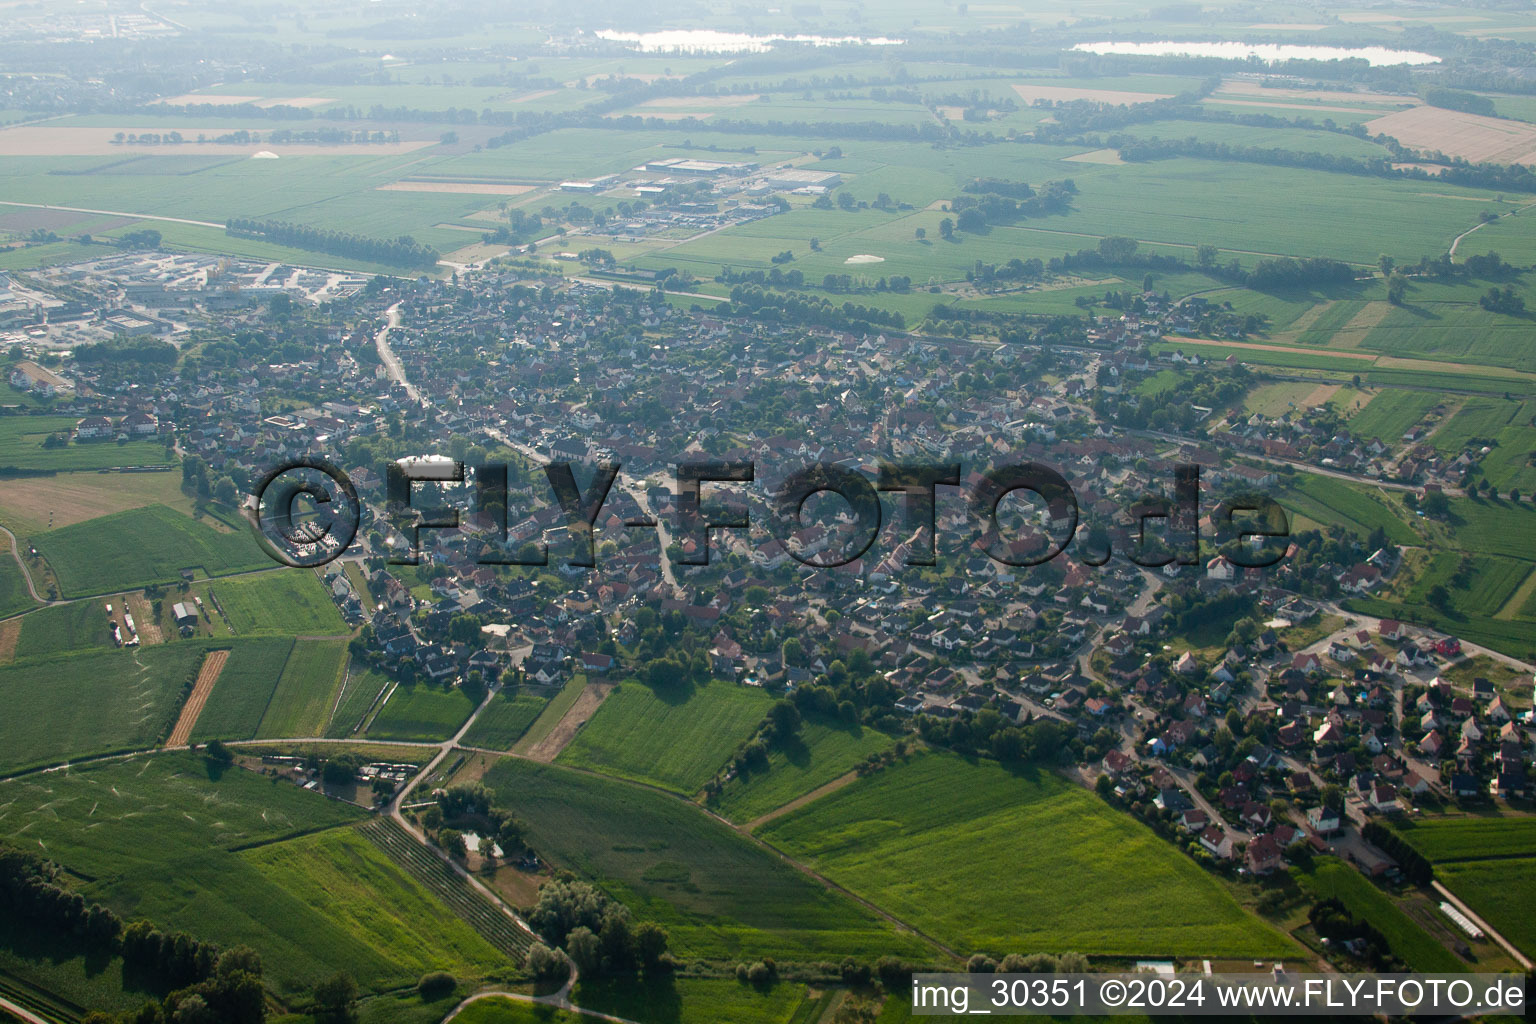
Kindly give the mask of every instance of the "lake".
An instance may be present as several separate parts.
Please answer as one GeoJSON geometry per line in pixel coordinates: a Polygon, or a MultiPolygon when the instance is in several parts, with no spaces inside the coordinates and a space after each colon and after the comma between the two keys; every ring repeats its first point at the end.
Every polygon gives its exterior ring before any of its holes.
{"type": "Polygon", "coordinates": [[[1291,60],[1329,60],[1364,59],[1372,66],[1421,65],[1440,63],[1440,58],[1428,53],[1396,50],[1380,47],[1339,47],[1297,44],[1253,44],[1229,41],[1217,42],[1180,41],[1138,42],[1106,42],[1079,43],[1072,49],[1097,54],[1212,57],[1239,60],[1255,57],[1267,63],[1291,60]]]}
{"type": "Polygon", "coordinates": [[[902,44],[904,40],[880,37],[868,38],[852,36],[832,37],[813,35],[756,35],[708,30],[670,30],[640,33],[602,30],[595,33],[599,38],[609,41],[629,43],[642,52],[675,52],[708,53],[764,52],[783,42],[807,44],[818,46],[857,45],[885,46],[902,44]]]}

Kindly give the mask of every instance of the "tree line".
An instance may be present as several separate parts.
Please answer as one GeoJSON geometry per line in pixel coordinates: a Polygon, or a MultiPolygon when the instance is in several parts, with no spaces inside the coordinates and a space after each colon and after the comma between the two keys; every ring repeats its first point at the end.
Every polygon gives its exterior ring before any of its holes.
{"type": "Polygon", "coordinates": [[[436,249],[419,243],[408,235],[390,240],[283,222],[245,218],[230,218],[226,223],[226,233],[232,236],[255,238],[271,242],[370,262],[409,267],[426,267],[435,265],[441,256],[436,249]]]}
{"type": "Polygon", "coordinates": [[[721,308],[722,315],[752,315],[766,321],[797,323],[841,329],[904,328],[905,318],[899,313],[847,302],[838,307],[822,297],[787,294],[769,291],[755,285],[738,285],[731,290],[729,308],[721,308]]]}
{"type": "MultiPolygon", "coordinates": [[[[113,911],[99,903],[88,903],[83,896],[59,883],[60,868],[32,853],[0,844],[0,911],[6,919],[22,923],[30,932],[52,934],[88,954],[117,954],[123,959],[125,971],[155,989],[170,990],[163,1002],[151,1002],[127,1018],[142,1024],[174,1020],[180,1024],[257,1024],[267,1016],[260,956],[244,946],[225,950],[181,932],[165,933],[143,919],[126,926],[113,911]]],[[[106,1024],[116,1018],[95,1012],[84,1019],[91,1024],[106,1024]]]]}

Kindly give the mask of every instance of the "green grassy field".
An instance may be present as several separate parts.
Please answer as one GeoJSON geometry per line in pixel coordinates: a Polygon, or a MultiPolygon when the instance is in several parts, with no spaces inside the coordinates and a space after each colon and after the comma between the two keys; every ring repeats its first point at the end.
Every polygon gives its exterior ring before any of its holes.
{"type": "Polygon", "coordinates": [[[502,750],[507,750],[520,739],[545,708],[548,701],[540,697],[525,694],[503,695],[497,697],[476,720],[463,739],[465,745],[502,750]]]}
{"type": "Polygon", "coordinates": [[[39,656],[93,648],[113,648],[103,601],[88,600],[40,608],[23,618],[15,655],[20,658],[39,656]]]}
{"type": "Polygon", "coordinates": [[[1388,538],[1395,543],[1412,545],[1422,543],[1422,539],[1405,520],[1403,510],[1391,499],[1384,497],[1377,491],[1349,482],[1307,473],[1297,473],[1283,484],[1276,498],[1287,509],[1324,525],[1337,524],[1364,537],[1378,526],[1386,531],[1388,538]]]}
{"type": "Polygon", "coordinates": [[[428,971],[445,970],[461,978],[482,977],[508,967],[506,958],[354,829],[341,829],[252,849],[241,854],[284,904],[304,908],[304,932],[289,928],[285,934],[305,945],[319,963],[332,969],[345,964],[365,989],[378,990],[413,981],[428,971]]]}
{"type": "Polygon", "coordinates": [[[749,821],[849,772],[868,756],[888,750],[895,743],[891,736],[866,727],[813,719],[805,722],[800,735],[794,742],[776,748],[770,753],[768,770],[728,783],[717,809],[733,821],[749,821]]]}
{"type": "MultiPolygon", "coordinates": [[[[345,823],[361,817],[359,809],[238,769],[212,774],[199,756],[188,754],[167,754],[92,763],[64,772],[0,781],[0,825],[8,834],[76,871],[86,898],[104,902],[127,919],[139,917],[225,945],[247,942],[263,954],[268,981],[279,993],[308,985],[336,968],[325,966],[328,907],[304,905],[265,879],[264,875],[234,850],[345,823]]],[[[405,985],[415,980],[400,974],[393,980],[405,985]]],[[[388,902],[391,894],[382,891],[374,898],[388,902]]]]}
{"type": "Polygon", "coordinates": [[[175,581],[183,568],[196,568],[211,576],[269,567],[273,564],[245,530],[223,532],[160,504],[92,519],[34,536],[33,542],[58,577],[60,588],[65,595],[113,592],[175,581]]]}
{"type": "MultiPolygon", "coordinates": [[[[819,1019],[801,1014],[815,1006],[817,1001],[806,999],[807,985],[783,980],[764,990],[730,979],[660,977],[629,984],[604,980],[580,981],[572,993],[573,1003],[583,1008],[649,1024],[794,1024],[819,1019]]],[[[506,1023],[544,1020],[536,1016],[505,1018],[506,1023]]],[[[486,1018],[488,1023],[503,1018],[486,1018]]]]}
{"type": "Polygon", "coordinates": [[[46,448],[43,443],[49,435],[62,431],[74,431],[77,417],[37,415],[0,417],[0,465],[24,469],[67,470],[88,470],[125,466],[159,466],[173,462],[159,441],[133,441],[121,444],[108,440],[78,443],[72,442],[63,447],[46,448]]]}
{"type": "Polygon", "coordinates": [[[26,586],[25,580],[18,566],[5,547],[4,543],[0,541],[0,619],[38,607],[37,603],[32,600],[26,586]]]}
{"type": "Polygon", "coordinates": [[[230,653],[190,737],[194,743],[213,739],[248,739],[254,737],[268,708],[294,644],[293,639],[285,637],[227,641],[230,653]]]}
{"type": "Polygon", "coordinates": [[[1218,882],[1139,823],[1045,770],[1016,775],[991,762],[971,763],[951,755],[923,755],[853,783],[761,828],[764,839],[806,859],[821,872],[957,949],[998,953],[1039,951],[1131,955],[1276,956],[1296,951],[1280,933],[1246,912],[1218,882]]]}
{"type": "Polygon", "coordinates": [[[475,709],[475,702],[460,688],[445,689],[422,681],[410,686],[399,686],[377,714],[367,732],[368,737],[374,739],[438,741],[451,737],[475,709]]]}
{"type": "Polygon", "coordinates": [[[343,684],[343,692],[327,726],[326,736],[342,738],[352,735],[355,730],[362,725],[364,717],[377,699],[392,682],[390,678],[359,663],[350,663],[343,684]]]}
{"type": "Polygon", "coordinates": [[[1349,429],[1359,436],[1366,438],[1379,438],[1388,445],[1395,445],[1407,430],[1421,421],[1430,410],[1445,400],[1442,396],[1419,391],[1383,390],[1378,393],[1357,413],[1349,421],[1349,429]]]}
{"type": "Polygon", "coordinates": [[[238,635],[264,634],[331,635],[348,633],[348,629],[324,585],[309,569],[281,568],[268,572],[235,578],[208,585],[207,589],[216,596],[231,626],[238,635]]]}
{"type": "Polygon", "coordinates": [[[932,961],[938,954],[912,936],[903,936],[852,901],[807,878],[768,851],[686,802],[632,784],[510,758],[496,764],[484,778],[530,827],[533,845],[545,859],[598,883],[631,908],[635,918],[656,920],[669,930],[672,950],[683,956],[732,961],[769,955],[785,959],[835,958],[854,948],[866,959],[888,953],[932,961]]]}
{"type": "Polygon", "coordinates": [[[1529,855],[1536,849],[1536,818],[1488,816],[1450,816],[1424,818],[1393,823],[1394,829],[1418,851],[1433,862],[1464,860],[1493,859],[1529,855]]]}
{"type": "Polygon", "coordinates": [[[348,654],[346,641],[341,639],[310,640],[302,639],[295,642],[255,735],[260,738],[310,737],[322,735],[336,700],[348,654]]]}
{"type": "Polygon", "coordinates": [[[202,658],[205,646],[191,642],[141,648],[92,652],[15,662],[0,668],[0,703],[7,711],[0,723],[0,772],[97,753],[152,746],[169,730],[179,709],[181,696],[202,658]]]}
{"type": "Polygon", "coordinates": [[[561,754],[558,762],[649,782],[686,794],[695,793],[716,773],[739,743],[747,738],[766,713],[772,700],[760,689],[716,681],[687,693],[670,688],[659,691],[629,680],[612,693],[561,754]]]}
{"type": "Polygon", "coordinates": [[[1536,855],[1436,864],[1436,873],[1444,885],[1518,948],[1527,953],[1536,949],[1536,919],[1528,912],[1536,895],[1536,855]]]}
{"type": "Polygon", "coordinates": [[[1339,899],[1352,914],[1368,921],[1384,935],[1393,953],[1405,962],[1411,970],[1429,972],[1458,972],[1466,969],[1466,964],[1423,930],[1392,899],[1351,866],[1330,858],[1319,860],[1312,874],[1293,872],[1301,885],[1320,899],[1331,897],[1339,899]]]}

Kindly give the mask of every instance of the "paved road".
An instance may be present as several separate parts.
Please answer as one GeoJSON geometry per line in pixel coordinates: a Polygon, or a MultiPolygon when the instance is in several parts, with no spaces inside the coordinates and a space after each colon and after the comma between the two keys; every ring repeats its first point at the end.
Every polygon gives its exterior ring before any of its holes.
{"type": "Polygon", "coordinates": [[[51,1024],[53,1023],[0,996],[0,1009],[14,1016],[27,1024],[51,1024]]]}
{"type": "Polygon", "coordinates": [[[49,209],[109,216],[202,226],[224,230],[225,224],[190,219],[121,211],[81,208],[67,206],[9,201],[0,201],[0,205],[44,209],[49,209]]]}
{"type": "Polygon", "coordinates": [[[400,302],[397,302],[386,310],[386,324],[375,335],[375,343],[376,349],[389,377],[403,386],[412,400],[421,405],[422,399],[419,390],[407,378],[402,363],[388,341],[388,333],[401,326],[400,302]]]}

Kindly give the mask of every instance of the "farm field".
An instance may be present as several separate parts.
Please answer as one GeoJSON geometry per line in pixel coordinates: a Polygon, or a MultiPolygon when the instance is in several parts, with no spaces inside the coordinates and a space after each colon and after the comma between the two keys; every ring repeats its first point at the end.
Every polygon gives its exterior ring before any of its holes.
{"type": "Polygon", "coordinates": [[[293,568],[282,568],[208,584],[205,589],[216,596],[234,633],[241,635],[270,633],[304,635],[346,634],[348,630],[326,588],[313,571],[293,568]]]}
{"type": "Polygon", "coordinates": [[[507,750],[520,739],[545,708],[548,701],[540,697],[520,693],[509,697],[503,693],[493,700],[477,719],[463,739],[465,745],[501,750],[507,750]]]}
{"type": "Polygon", "coordinates": [[[349,662],[343,683],[343,692],[327,726],[326,736],[340,738],[351,736],[363,723],[366,715],[377,699],[393,681],[382,673],[355,662],[349,662]]]}
{"type": "Polygon", "coordinates": [[[438,741],[451,737],[475,709],[475,701],[460,688],[444,688],[422,681],[410,686],[400,685],[379,710],[367,732],[367,736],[372,739],[438,741]]]}
{"type": "MultiPolygon", "coordinates": [[[[197,911],[213,902],[240,898],[238,889],[222,896],[213,888],[193,902],[175,879],[187,864],[239,865],[229,848],[353,820],[359,812],[291,786],[276,787],[256,774],[233,770],[213,780],[199,756],[174,753],[95,762],[64,772],[32,775],[0,781],[0,826],[17,845],[43,852],[79,874],[86,899],[103,901],[128,918],[153,911],[157,922],[213,939],[197,911]],[[158,913],[168,907],[177,914],[174,922],[158,913]]],[[[54,946],[9,935],[0,925],[0,964],[9,973],[53,990],[83,1005],[130,1009],[161,993],[141,991],[113,965],[105,972],[98,961],[58,960],[54,946]]],[[[288,968],[274,959],[278,950],[266,942],[267,978],[288,978],[288,968]]]]}
{"type": "Polygon", "coordinates": [[[1446,887],[1523,952],[1536,949],[1536,923],[1528,912],[1531,897],[1536,893],[1536,856],[1519,856],[1481,860],[1464,860],[1436,864],[1436,874],[1446,887]]]}
{"type": "Polygon", "coordinates": [[[518,753],[526,753],[548,736],[583,693],[588,681],[584,673],[575,673],[555,695],[550,699],[541,713],[526,731],[515,747],[518,753]]]}
{"type": "Polygon", "coordinates": [[[631,681],[619,685],[556,760],[560,763],[653,783],[686,795],[697,792],[720,769],[738,744],[745,740],[762,720],[772,701],[762,690],[716,681],[689,691],[678,687],[659,690],[631,681]]]}
{"type": "Polygon", "coordinates": [[[1536,818],[1467,815],[1463,816],[1428,817],[1394,823],[1394,828],[1415,849],[1433,862],[1490,859],[1526,855],[1536,848],[1536,818]]]}
{"type": "Polygon", "coordinates": [[[914,937],[902,936],[854,902],[801,875],[770,852],[681,800],[625,782],[507,757],[493,767],[484,779],[529,826],[535,848],[553,863],[596,882],[630,907],[636,920],[655,920],[669,930],[672,950],[680,955],[733,962],[747,956],[816,959],[854,948],[867,957],[889,953],[931,960],[938,954],[914,937]]]}
{"type": "Polygon", "coordinates": [[[285,937],[313,949],[326,966],[346,966],[366,989],[379,990],[403,983],[409,984],[428,971],[445,970],[461,978],[483,977],[506,968],[506,958],[354,829],[334,829],[322,833],[255,848],[238,855],[256,870],[281,903],[303,907],[305,931],[290,927],[285,937]],[[323,923],[323,930],[307,931],[323,923]]]}
{"type": "Polygon", "coordinates": [[[280,738],[318,736],[322,734],[338,693],[348,653],[345,639],[300,639],[294,643],[256,733],[257,738],[280,738]]]}
{"type": "Polygon", "coordinates": [[[727,786],[716,808],[734,822],[748,821],[767,813],[853,770],[865,758],[888,750],[895,742],[891,736],[870,728],[830,721],[808,719],[795,741],[772,749],[767,772],[755,772],[743,780],[733,780],[727,786]]]}
{"type": "Polygon", "coordinates": [[[1299,472],[1287,481],[1276,497],[1288,510],[1325,525],[1337,524],[1364,537],[1379,526],[1395,544],[1419,545],[1423,540],[1408,523],[1393,499],[1350,482],[1299,472]]]}
{"type": "Polygon", "coordinates": [[[199,644],[185,643],[133,649],[93,651],[15,662],[0,667],[0,704],[7,712],[0,724],[0,772],[51,763],[89,754],[153,746],[169,729],[179,709],[184,687],[188,686],[205,649],[199,644]]]}
{"type": "Polygon", "coordinates": [[[1377,888],[1356,869],[1332,858],[1318,860],[1313,873],[1294,872],[1300,884],[1319,898],[1338,898],[1352,914],[1368,921],[1384,935],[1392,952],[1406,963],[1411,970],[1429,972],[1458,972],[1465,969],[1465,963],[1425,932],[1388,895],[1377,888]]]}
{"type": "Polygon", "coordinates": [[[1350,430],[1360,436],[1367,438],[1379,438],[1388,445],[1395,445],[1407,430],[1421,422],[1430,412],[1444,401],[1441,396],[1425,392],[1385,389],[1380,391],[1358,412],[1349,421],[1350,430]]]}
{"type": "Polygon", "coordinates": [[[1284,936],[1246,912],[1218,882],[1139,823],[1045,770],[1016,775],[991,762],[970,762],[949,754],[923,755],[861,779],[761,828],[765,840],[801,857],[836,882],[871,899],[954,948],[1002,953],[1045,950],[1132,955],[1282,956],[1295,950],[1284,936]],[[1021,865],[1018,871],[997,872],[998,864],[1021,865]],[[1028,905],[1027,918],[1016,910],[1028,905]]]}
{"type": "Polygon", "coordinates": [[[113,648],[104,601],[92,599],[38,608],[21,619],[21,634],[14,649],[16,658],[39,657],[79,650],[113,648]]]}
{"type": "Polygon", "coordinates": [[[29,595],[24,576],[8,550],[8,544],[4,538],[0,538],[0,619],[39,607],[29,595]]]}
{"type": "Polygon", "coordinates": [[[70,416],[28,415],[0,418],[0,466],[44,470],[90,470],[123,466],[163,466],[171,462],[164,445],[156,441],[132,441],[121,444],[108,440],[70,443],[64,447],[49,448],[44,446],[45,440],[54,433],[74,430],[78,418],[70,416]]]}
{"type": "Polygon", "coordinates": [[[50,519],[56,528],[114,513],[155,504],[165,505],[190,515],[193,503],[180,490],[180,473],[167,471],[148,473],[122,473],[76,472],[8,480],[0,496],[0,517],[15,529],[26,534],[39,533],[47,529],[50,519]]]}
{"type": "Polygon", "coordinates": [[[197,568],[210,577],[267,567],[273,564],[245,530],[223,532],[160,504],[97,518],[37,535],[31,539],[56,574],[65,596],[133,589],[176,580],[183,568],[197,568]]]}
{"type": "Polygon", "coordinates": [[[214,739],[248,739],[254,737],[267,710],[295,642],[290,638],[241,639],[228,641],[229,657],[192,732],[192,741],[199,743],[214,739]]]}

